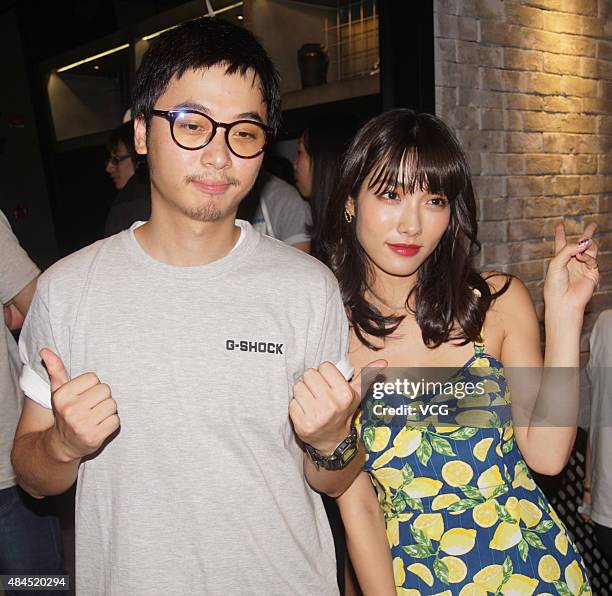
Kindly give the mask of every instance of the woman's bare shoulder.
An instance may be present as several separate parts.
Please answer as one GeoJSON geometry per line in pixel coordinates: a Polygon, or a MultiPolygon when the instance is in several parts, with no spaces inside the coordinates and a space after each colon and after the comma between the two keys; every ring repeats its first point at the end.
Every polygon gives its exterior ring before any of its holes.
{"type": "Polygon", "coordinates": [[[497,295],[494,300],[496,310],[506,310],[533,304],[530,294],[525,284],[517,277],[504,272],[496,271],[487,271],[481,273],[481,277],[486,281],[492,294],[497,295]]]}
{"type": "Polygon", "coordinates": [[[501,272],[486,272],[481,275],[487,281],[492,293],[501,292],[507,283],[507,288],[495,298],[488,311],[486,321],[490,328],[494,328],[501,338],[506,338],[510,335],[518,334],[522,336],[527,335],[534,338],[535,343],[538,343],[539,326],[535,306],[527,287],[518,277],[510,276],[501,272]]]}

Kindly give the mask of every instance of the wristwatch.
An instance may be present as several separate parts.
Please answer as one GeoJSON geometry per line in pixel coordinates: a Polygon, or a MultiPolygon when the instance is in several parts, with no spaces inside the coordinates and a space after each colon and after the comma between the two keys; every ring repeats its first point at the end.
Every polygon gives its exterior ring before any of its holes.
{"type": "Polygon", "coordinates": [[[322,467],[327,470],[340,470],[347,466],[350,461],[354,458],[358,451],[358,441],[357,430],[354,425],[351,431],[347,437],[336,447],[332,454],[328,456],[324,456],[309,444],[304,444],[307,453],[312,461],[318,469],[322,467]]]}

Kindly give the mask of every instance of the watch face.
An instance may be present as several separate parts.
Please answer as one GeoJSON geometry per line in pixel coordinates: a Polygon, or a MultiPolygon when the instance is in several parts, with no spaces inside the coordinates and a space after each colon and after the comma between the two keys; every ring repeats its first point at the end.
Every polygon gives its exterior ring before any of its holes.
{"type": "Polygon", "coordinates": [[[351,446],[353,447],[350,447],[342,453],[341,459],[343,463],[347,462],[352,458],[355,453],[357,448],[355,446],[351,446]]]}

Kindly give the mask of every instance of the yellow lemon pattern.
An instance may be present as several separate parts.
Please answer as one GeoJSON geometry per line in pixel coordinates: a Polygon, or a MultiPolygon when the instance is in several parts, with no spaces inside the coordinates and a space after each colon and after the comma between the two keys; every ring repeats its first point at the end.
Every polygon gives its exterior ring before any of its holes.
{"type": "Polygon", "coordinates": [[[519,525],[514,523],[510,523],[503,521],[497,527],[494,535],[489,544],[489,548],[497,550],[507,550],[512,547],[517,545],[522,540],[522,534],[519,525]]]}
{"type": "Polygon", "coordinates": [[[393,560],[393,564],[394,576],[396,581],[396,585],[401,586],[404,584],[406,575],[404,565],[403,559],[400,557],[395,557],[393,560]]]}
{"type": "Polygon", "coordinates": [[[398,457],[406,457],[415,452],[421,443],[422,435],[418,429],[410,429],[405,427],[398,433],[393,442],[395,455],[398,457]]]}
{"type": "Polygon", "coordinates": [[[404,492],[412,498],[416,498],[431,497],[437,495],[442,486],[442,482],[428,478],[414,478],[410,483],[405,486],[404,492]]]}
{"type": "Polygon", "coordinates": [[[432,540],[439,541],[444,531],[443,516],[439,513],[434,513],[430,514],[420,514],[413,522],[413,527],[422,530],[426,536],[427,536],[432,540]]]}
{"type": "Polygon", "coordinates": [[[454,528],[444,533],[440,542],[440,549],[446,553],[452,555],[462,555],[468,552],[474,548],[477,530],[472,530],[461,528],[454,528]]]}
{"type": "Polygon", "coordinates": [[[476,586],[477,586],[488,592],[496,593],[498,589],[502,584],[504,576],[504,571],[501,564],[493,564],[485,567],[479,571],[473,576],[473,580],[476,586]]]}
{"type": "Polygon", "coordinates": [[[370,446],[370,451],[374,452],[378,452],[383,450],[387,445],[389,441],[391,434],[391,429],[388,427],[379,427],[375,429],[374,438],[370,446]]]}
{"type": "Polygon", "coordinates": [[[531,528],[537,525],[540,521],[542,517],[542,512],[537,505],[525,499],[521,499],[519,502],[520,519],[525,523],[526,527],[531,528]]]}
{"type": "Polygon", "coordinates": [[[543,555],[538,564],[538,576],[544,581],[549,583],[560,579],[560,567],[556,559],[551,555],[543,555]]]}
{"type": "Polygon", "coordinates": [[[478,487],[482,495],[486,498],[494,496],[499,486],[503,485],[503,481],[499,467],[497,464],[480,473],[477,483],[478,487]]]}
{"type": "Polygon", "coordinates": [[[412,512],[407,514],[398,514],[386,519],[386,526],[387,536],[391,547],[399,545],[399,524],[409,521],[413,516],[412,512]]]}
{"type": "Polygon", "coordinates": [[[463,587],[459,593],[459,596],[487,596],[487,591],[473,582],[467,584],[463,587]]]}
{"type": "Polygon", "coordinates": [[[456,487],[467,485],[473,476],[473,471],[469,464],[463,461],[455,460],[444,464],[441,471],[442,477],[449,486],[456,487]]]}
{"type": "Polygon", "coordinates": [[[473,454],[475,458],[482,462],[484,462],[487,456],[488,451],[492,444],[494,439],[490,437],[481,440],[474,446],[473,450],[473,454]]]}
{"type": "Polygon", "coordinates": [[[456,494],[445,494],[436,496],[433,500],[431,504],[432,510],[435,511],[445,509],[454,503],[460,501],[460,497],[456,494]]]}
{"type": "Polygon", "coordinates": [[[505,505],[505,509],[508,514],[512,517],[514,521],[510,520],[512,524],[520,520],[520,510],[519,503],[518,499],[514,496],[510,496],[506,501],[505,505]]]}
{"type": "Polygon", "coordinates": [[[400,587],[396,588],[396,595],[399,596],[421,596],[421,592],[418,590],[414,589],[398,588],[400,587]]]}
{"type": "Polygon", "coordinates": [[[439,560],[446,566],[448,571],[447,578],[451,584],[461,583],[465,578],[467,574],[467,565],[459,558],[452,556],[445,556],[439,560]]]}
{"type": "Polygon", "coordinates": [[[567,566],[564,573],[565,579],[566,584],[572,594],[579,594],[580,591],[584,582],[583,574],[577,561],[573,561],[570,565],[567,566]]]}
{"type": "Polygon", "coordinates": [[[502,420],[495,411],[496,406],[510,406],[510,397],[501,363],[485,353],[482,344],[476,344],[476,354],[453,378],[467,382],[485,381],[486,394],[471,404],[474,409],[462,408],[452,423],[440,423],[434,415],[418,426],[412,417],[400,425],[386,421],[370,425],[363,410],[358,414],[357,427],[367,451],[365,470],[369,473],[385,517],[388,541],[391,549],[397,595],[407,596],[483,596],[490,594],[513,596],[591,594],[585,567],[563,524],[535,483],[516,443],[511,420],[502,420]]]}
{"type": "Polygon", "coordinates": [[[501,593],[505,596],[530,596],[533,594],[539,583],[538,579],[531,578],[522,574],[512,574],[507,582],[502,586],[501,593]]]}
{"type": "Polygon", "coordinates": [[[495,500],[489,500],[474,507],[472,516],[475,523],[482,528],[488,528],[494,525],[498,521],[499,517],[497,510],[497,504],[495,500]]]}
{"type": "Polygon", "coordinates": [[[422,579],[429,587],[433,586],[434,580],[432,572],[430,571],[428,567],[421,563],[414,563],[408,566],[407,570],[413,573],[422,579]]]}

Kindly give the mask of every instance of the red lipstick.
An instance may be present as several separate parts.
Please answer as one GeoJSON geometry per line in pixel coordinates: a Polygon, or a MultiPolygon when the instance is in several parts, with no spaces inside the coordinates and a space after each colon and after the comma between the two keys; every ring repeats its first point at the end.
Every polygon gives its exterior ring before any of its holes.
{"type": "Polygon", "coordinates": [[[394,251],[397,254],[408,257],[416,255],[422,246],[411,244],[395,244],[387,243],[390,249],[394,251]]]}

